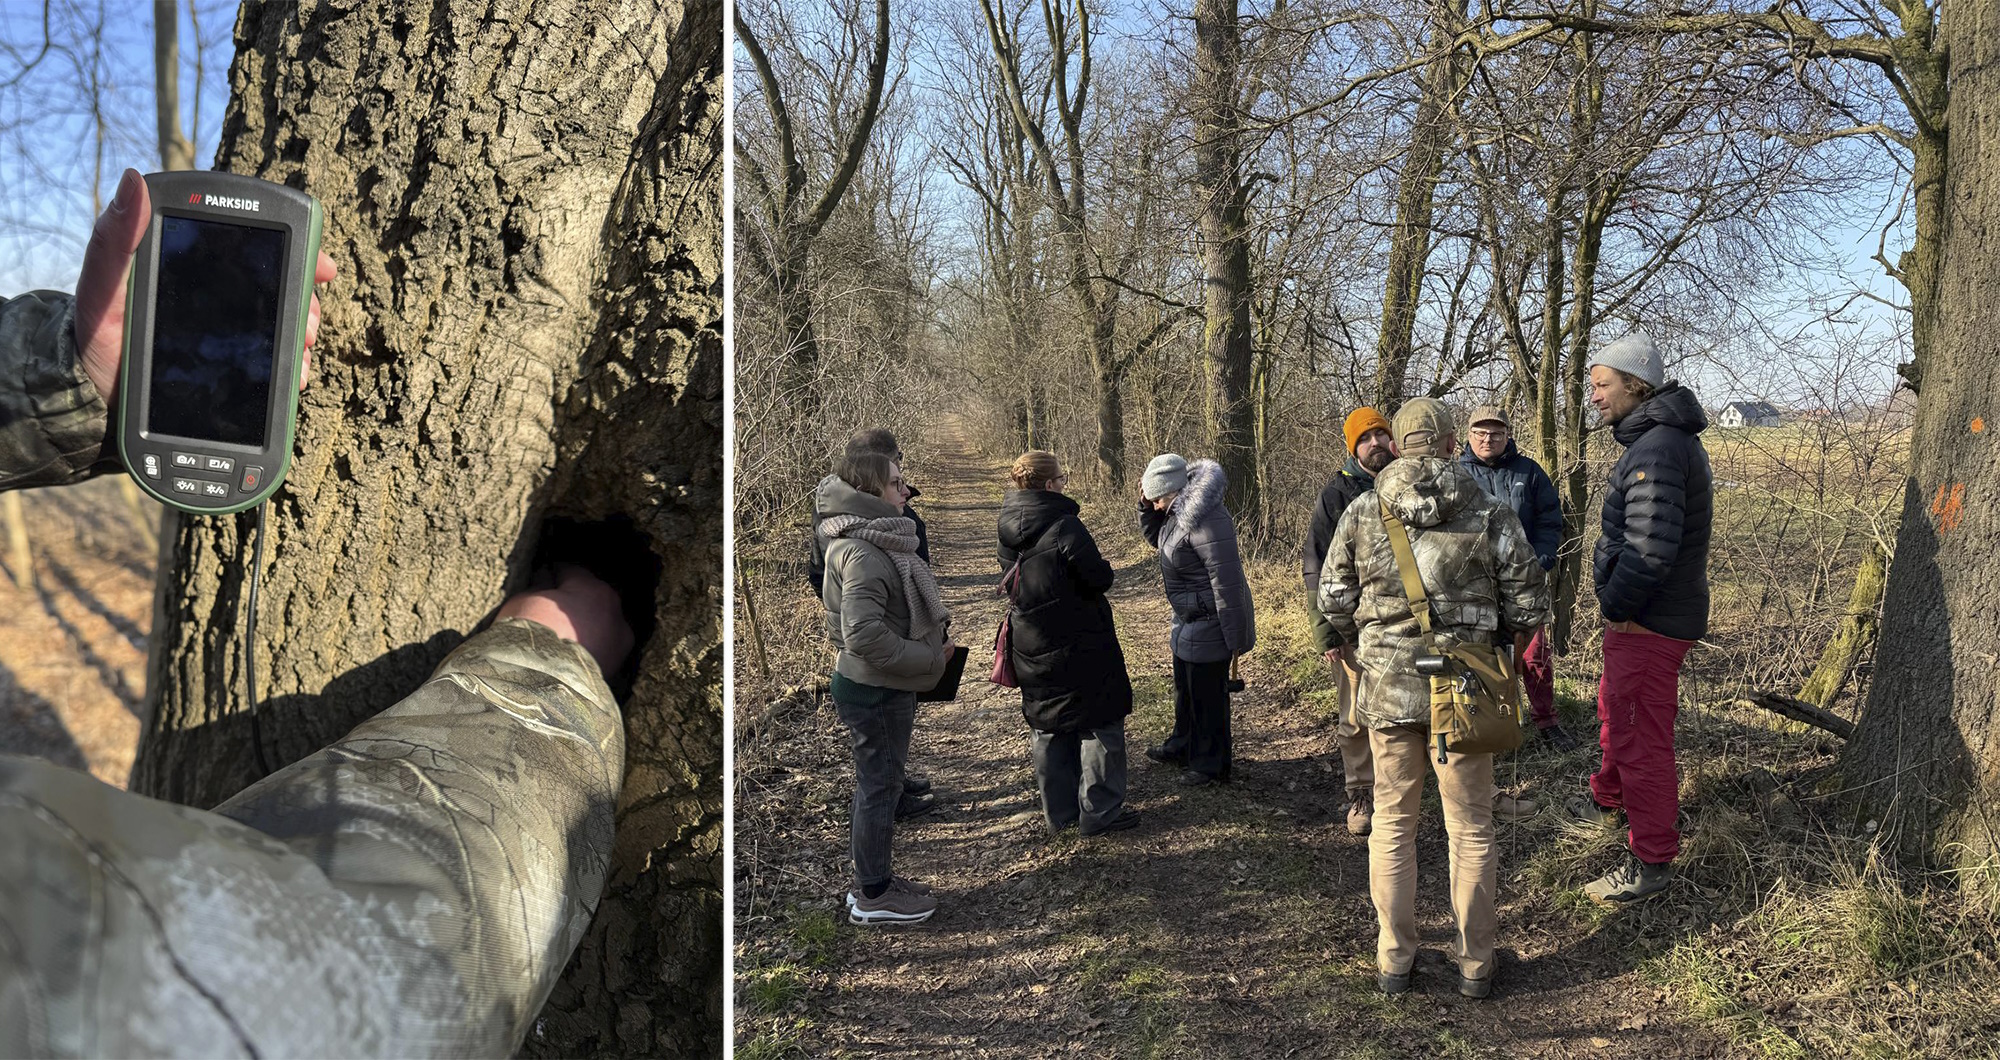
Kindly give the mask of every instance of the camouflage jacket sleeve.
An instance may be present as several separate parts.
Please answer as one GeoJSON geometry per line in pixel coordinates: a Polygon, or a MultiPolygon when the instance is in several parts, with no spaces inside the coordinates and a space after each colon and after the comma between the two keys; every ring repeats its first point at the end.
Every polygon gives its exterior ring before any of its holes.
{"type": "Polygon", "coordinates": [[[516,1052],[590,918],[604,885],[624,761],[621,716],[594,663],[579,647],[532,623],[507,619],[453,651],[423,687],[325,749],[266,778],[209,812],[135,796],[48,763],[0,757],[0,937],[10,941],[0,968],[0,998],[26,999],[38,1011],[0,1022],[0,1055],[206,1055],[505,1056],[516,1052]]]}
{"type": "Polygon", "coordinates": [[[41,290],[0,301],[0,490],[72,483],[117,467],[116,448],[108,436],[108,411],[94,384],[84,375],[73,337],[71,296],[41,290]]]}
{"type": "Polygon", "coordinates": [[[1494,557],[1500,627],[1509,634],[1531,632],[1550,621],[1550,605],[1545,573],[1538,556],[1517,514],[1505,505],[1495,505],[1487,524],[1494,557]]]}
{"type": "Polygon", "coordinates": [[[1318,608],[1343,643],[1354,644],[1358,639],[1357,613],[1360,605],[1361,583],[1355,556],[1355,536],[1357,532],[1357,511],[1374,510],[1374,492],[1369,492],[1346,509],[1341,518],[1320,570],[1318,608]]]}

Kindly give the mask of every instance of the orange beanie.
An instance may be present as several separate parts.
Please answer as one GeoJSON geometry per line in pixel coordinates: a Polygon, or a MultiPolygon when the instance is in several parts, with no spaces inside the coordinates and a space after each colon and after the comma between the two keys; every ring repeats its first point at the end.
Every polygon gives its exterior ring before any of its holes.
{"type": "Polygon", "coordinates": [[[1391,430],[1391,423],[1372,407],[1363,406],[1353,411],[1346,419],[1344,425],[1344,435],[1350,455],[1354,454],[1360,438],[1372,430],[1380,429],[1386,432],[1391,430]]]}

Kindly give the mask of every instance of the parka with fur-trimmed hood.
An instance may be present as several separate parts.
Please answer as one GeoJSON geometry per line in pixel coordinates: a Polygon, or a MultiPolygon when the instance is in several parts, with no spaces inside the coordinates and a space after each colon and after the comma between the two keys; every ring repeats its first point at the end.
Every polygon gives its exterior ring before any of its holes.
{"type": "Polygon", "coordinates": [[[1356,660],[1363,679],[1355,702],[1362,721],[1371,728],[1429,724],[1429,679],[1416,672],[1415,661],[1423,647],[1423,636],[1408,599],[1382,517],[1383,501],[1405,526],[1441,647],[1457,643],[1509,643],[1515,634],[1531,632],[1548,620],[1549,606],[1542,568],[1516,513],[1487,494],[1457,459],[1416,455],[1397,459],[1377,477],[1375,489],[1356,499],[1344,513],[1322,569],[1320,606],[1342,638],[1357,645],[1356,660]]]}
{"type": "Polygon", "coordinates": [[[1140,509],[1142,532],[1159,553],[1164,587],[1173,609],[1172,651],[1178,658],[1195,663],[1213,663],[1248,653],[1255,645],[1254,606],[1241,561],[1234,521],[1222,502],[1227,486],[1226,474],[1216,461],[1203,459],[1188,465],[1188,484],[1164,514],[1143,505],[1140,509]]]}

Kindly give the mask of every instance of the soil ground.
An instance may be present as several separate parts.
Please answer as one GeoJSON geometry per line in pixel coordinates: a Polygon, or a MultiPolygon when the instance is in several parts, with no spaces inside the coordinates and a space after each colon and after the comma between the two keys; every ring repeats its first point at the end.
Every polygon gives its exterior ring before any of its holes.
{"type": "MultiPolygon", "coordinates": [[[[1134,529],[1105,518],[1091,524],[1119,576],[1112,597],[1139,703],[1128,723],[1131,804],[1145,815],[1136,830],[1101,837],[1049,836],[1040,816],[1016,694],[969,675],[958,701],[920,707],[910,766],[936,783],[939,809],[898,826],[896,871],[937,888],[941,908],[928,923],[903,928],[853,927],[844,917],[851,766],[845,734],[822,690],[773,710],[739,746],[736,815],[737,1056],[1646,1057],[1729,1056],[1733,1047],[1689,1018],[1637,969],[1643,957],[1708,922],[1698,889],[1610,918],[1553,914],[1578,903],[1577,892],[1539,885],[1530,864],[1539,850],[1569,834],[1547,805],[1533,823],[1500,826],[1500,979],[1490,1002],[1460,999],[1451,961],[1445,836],[1432,782],[1422,818],[1419,915],[1424,947],[1412,993],[1384,998],[1373,985],[1376,927],[1367,889],[1367,844],[1344,830],[1344,784],[1328,716],[1304,701],[1278,653],[1261,650],[1244,661],[1249,690],[1233,698],[1234,783],[1189,790],[1141,754],[1171,727],[1169,619],[1155,563],[1134,529]]],[[[1000,613],[993,534],[1004,474],[960,435],[916,469],[940,581],[977,671],[1000,613]]],[[[1503,789],[1537,776],[1544,802],[1560,801],[1594,764],[1587,750],[1558,755],[1530,747],[1500,768],[1503,789]]],[[[1595,844],[1603,869],[1612,866],[1618,838],[1605,834],[1595,844]]]]}
{"type": "Polygon", "coordinates": [[[156,553],[140,528],[142,518],[157,526],[159,506],[147,502],[139,515],[122,498],[116,478],[106,477],[75,486],[25,491],[19,494],[30,541],[29,571],[16,570],[12,555],[0,555],[6,576],[0,579],[0,753],[31,755],[86,770],[111,785],[125,787],[140,734],[148,635],[151,619],[156,553]]]}

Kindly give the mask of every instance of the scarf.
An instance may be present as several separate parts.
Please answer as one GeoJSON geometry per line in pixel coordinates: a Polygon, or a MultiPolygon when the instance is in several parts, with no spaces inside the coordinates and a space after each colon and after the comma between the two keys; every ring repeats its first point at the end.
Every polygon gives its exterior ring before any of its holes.
{"type": "Polygon", "coordinates": [[[882,549],[897,567],[911,612],[911,639],[925,640],[929,633],[944,626],[949,620],[949,613],[942,601],[934,573],[917,555],[918,541],[915,521],[904,516],[867,519],[852,515],[837,515],[824,518],[819,524],[819,533],[829,540],[845,537],[865,542],[882,549]]]}

